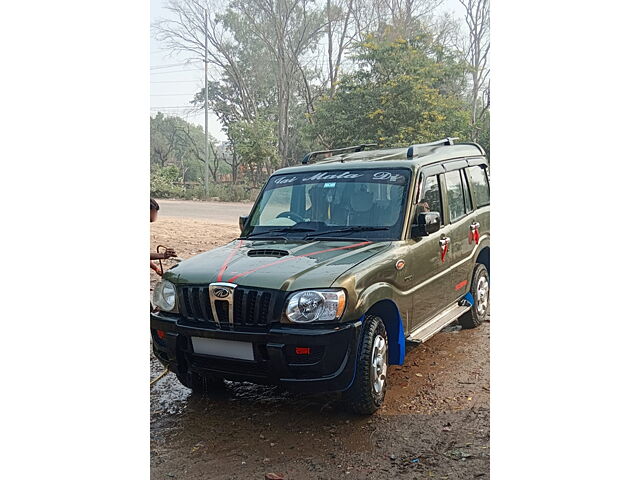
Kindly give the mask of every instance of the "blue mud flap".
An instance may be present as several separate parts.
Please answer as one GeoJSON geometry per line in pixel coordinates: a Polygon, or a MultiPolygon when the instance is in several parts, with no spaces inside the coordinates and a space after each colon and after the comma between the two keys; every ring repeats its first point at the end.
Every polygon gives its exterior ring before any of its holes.
{"type": "Polygon", "coordinates": [[[473,306],[475,302],[473,296],[471,292],[468,292],[464,297],[464,298],[469,304],[469,306],[473,306]]]}

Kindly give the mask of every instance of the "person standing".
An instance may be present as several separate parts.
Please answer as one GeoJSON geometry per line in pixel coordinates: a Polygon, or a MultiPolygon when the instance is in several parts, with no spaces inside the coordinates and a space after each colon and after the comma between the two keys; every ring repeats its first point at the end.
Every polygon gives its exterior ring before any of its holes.
{"type": "MultiPolygon", "coordinates": [[[[177,255],[174,249],[167,247],[164,252],[150,252],[150,268],[154,270],[158,275],[162,275],[162,271],[160,267],[153,260],[162,260],[174,257],[178,256],[177,255]]],[[[150,222],[152,223],[157,220],[158,214],[160,207],[156,200],[152,198],[150,200],[150,222]]]]}

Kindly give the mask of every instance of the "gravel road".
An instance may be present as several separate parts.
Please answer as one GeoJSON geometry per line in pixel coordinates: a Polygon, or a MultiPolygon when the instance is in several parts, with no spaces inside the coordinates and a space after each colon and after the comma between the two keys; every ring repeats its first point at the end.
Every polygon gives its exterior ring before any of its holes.
{"type": "MultiPolygon", "coordinates": [[[[211,396],[198,396],[181,386],[171,373],[151,387],[151,479],[264,479],[267,473],[277,473],[286,479],[387,479],[392,478],[489,479],[489,347],[490,325],[487,321],[475,330],[462,330],[454,324],[425,343],[410,349],[404,365],[390,367],[388,392],[383,408],[371,417],[354,416],[342,410],[339,395],[296,395],[276,388],[228,381],[225,392],[211,396]]],[[[162,201],[159,221],[151,225],[151,245],[171,245],[183,259],[226,243],[238,234],[237,215],[245,205],[162,201]],[[176,218],[176,212],[186,212],[186,218],[176,218]],[[203,216],[194,212],[204,205],[203,216]],[[226,216],[236,216],[231,223],[226,216]]],[[[161,365],[151,355],[151,376],[155,378],[162,370],[161,365]]],[[[152,286],[158,278],[153,273],[150,277],[152,286]]]]}

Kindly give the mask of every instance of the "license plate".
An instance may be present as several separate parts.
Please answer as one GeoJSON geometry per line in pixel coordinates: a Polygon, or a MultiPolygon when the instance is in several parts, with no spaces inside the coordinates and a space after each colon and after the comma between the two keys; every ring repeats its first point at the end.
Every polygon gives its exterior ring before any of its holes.
{"type": "Polygon", "coordinates": [[[192,344],[194,353],[218,356],[235,359],[248,360],[254,361],[253,343],[219,339],[192,337],[192,344]]]}

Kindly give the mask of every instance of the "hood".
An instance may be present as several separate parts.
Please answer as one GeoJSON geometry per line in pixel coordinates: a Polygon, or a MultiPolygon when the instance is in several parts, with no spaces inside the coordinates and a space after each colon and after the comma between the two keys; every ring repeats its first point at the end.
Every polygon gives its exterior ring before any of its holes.
{"type": "Polygon", "coordinates": [[[166,273],[165,278],[178,284],[206,284],[219,281],[254,287],[287,290],[328,287],[342,274],[357,264],[387,248],[391,242],[370,242],[358,240],[349,241],[323,240],[310,242],[262,240],[236,240],[224,246],[187,259],[171,269],[166,273]]]}

